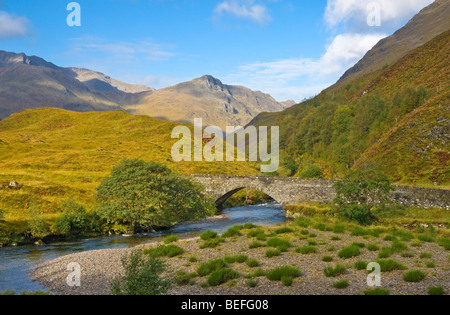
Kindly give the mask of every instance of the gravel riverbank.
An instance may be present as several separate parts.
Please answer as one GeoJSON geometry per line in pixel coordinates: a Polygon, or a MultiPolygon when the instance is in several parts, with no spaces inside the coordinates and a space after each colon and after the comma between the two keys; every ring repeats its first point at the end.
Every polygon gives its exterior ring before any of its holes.
{"type": "MultiPolygon", "coordinates": [[[[231,264],[232,268],[242,274],[239,279],[220,286],[203,288],[200,284],[205,282],[206,278],[197,277],[195,285],[181,286],[174,286],[168,294],[175,295],[249,295],[283,294],[306,295],[358,294],[367,289],[367,271],[357,271],[353,266],[356,261],[372,262],[377,259],[379,251],[369,251],[365,245],[359,256],[348,259],[340,259],[337,254],[342,248],[356,242],[366,245],[376,243],[380,248],[391,246],[391,242],[376,237],[367,238],[351,236],[350,234],[340,234],[337,241],[335,233],[310,230],[314,234],[306,239],[298,229],[294,232],[277,236],[291,241],[292,247],[280,256],[267,258],[265,254],[268,248],[249,249],[249,244],[255,240],[246,236],[245,230],[242,236],[230,238],[216,249],[199,249],[203,242],[198,238],[179,241],[176,245],[182,247],[186,252],[181,256],[165,259],[167,266],[166,275],[173,276],[179,269],[190,273],[195,272],[201,263],[214,259],[241,254],[260,261],[260,268],[267,271],[280,266],[297,266],[302,272],[302,276],[294,280],[292,286],[286,287],[280,282],[269,281],[266,277],[255,278],[259,283],[251,289],[245,276],[257,270],[244,264],[231,264]],[[348,267],[347,273],[335,278],[326,278],[323,268],[340,264],[348,267]],[[316,244],[317,253],[306,255],[296,253],[295,249],[306,245],[313,240],[316,244]],[[335,289],[332,284],[339,280],[348,280],[350,287],[343,289],[335,289]],[[332,256],[333,262],[322,262],[323,256],[332,256]],[[198,262],[190,263],[190,257],[196,257],[198,262]]],[[[39,265],[31,275],[51,292],[60,295],[100,295],[109,294],[110,281],[122,272],[121,258],[132,249],[120,249],[116,250],[101,250],[79,253],[62,257],[39,265]],[[82,269],[81,288],[71,288],[66,283],[66,278],[70,272],[66,270],[68,265],[73,262],[79,263],[82,269]]],[[[411,270],[421,270],[427,275],[425,279],[416,283],[404,282],[403,277],[404,271],[382,272],[382,287],[390,291],[391,295],[418,295],[427,294],[430,287],[443,287],[448,292],[450,288],[450,273],[449,252],[435,243],[422,243],[420,247],[412,246],[415,241],[406,242],[408,255],[395,254],[391,257],[411,270]],[[420,258],[423,253],[428,254],[426,258],[420,258]]],[[[155,243],[142,246],[138,248],[149,248],[159,245],[155,243]]],[[[274,229],[265,229],[268,234],[274,229]]]]}

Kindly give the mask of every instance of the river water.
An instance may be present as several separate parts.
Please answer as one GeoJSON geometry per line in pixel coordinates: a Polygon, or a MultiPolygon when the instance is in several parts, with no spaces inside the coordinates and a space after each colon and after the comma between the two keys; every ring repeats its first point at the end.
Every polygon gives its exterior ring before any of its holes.
{"type": "Polygon", "coordinates": [[[231,226],[249,223],[264,226],[270,226],[285,222],[285,214],[281,206],[275,203],[269,203],[260,205],[240,207],[224,210],[223,213],[227,219],[188,224],[177,226],[167,231],[150,234],[144,236],[126,237],[121,236],[96,238],[71,242],[58,243],[41,246],[28,246],[0,248],[0,292],[11,290],[17,292],[27,291],[46,290],[31,278],[29,274],[36,266],[46,261],[70,254],[85,251],[104,249],[111,249],[131,247],[160,239],[169,234],[175,234],[179,235],[180,239],[198,236],[205,230],[211,230],[221,233],[225,231],[231,226]]]}

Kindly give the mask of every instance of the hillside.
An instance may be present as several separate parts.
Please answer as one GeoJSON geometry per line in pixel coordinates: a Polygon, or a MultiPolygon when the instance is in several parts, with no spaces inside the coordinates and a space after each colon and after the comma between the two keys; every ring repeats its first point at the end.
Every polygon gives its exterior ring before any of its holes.
{"type": "Polygon", "coordinates": [[[203,118],[204,125],[216,125],[220,127],[245,125],[258,114],[262,112],[278,112],[292,105],[292,102],[279,103],[269,95],[258,91],[253,91],[247,88],[239,86],[233,86],[224,84],[219,80],[206,74],[205,76],[167,88],[154,91],[145,95],[136,106],[127,106],[126,109],[135,114],[148,115],[156,118],[178,122],[183,122],[192,124],[195,118],[203,118]]]}
{"type": "Polygon", "coordinates": [[[35,110],[28,110],[15,114],[0,122],[0,185],[6,185],[13,180],[24,186],[21,190],[0,189],[0,208],[8,211],[7,220],[13,223],[25,215],[30,206],[35,206],[44,214],[58,213],[61,201],[73,197],[91,209],[95,204],[95,189],[109,172],[124,159],[140,159],[163,163],[181,174],[206,173],[219,174],[259,174],[258,165],[236,162],[218,162],[214,163],[192,162],[174,163],[171,156],[171,148],[178,139],[171,139],[171,131],[178,124],[161,121],[145,116],[133,116],[122,111],[87,113],[78,113],[57,109],[42,108],[35,110]]]}
{"type": "Polygon", "coordinates": [[[449,161],[449,125],[450,73],[448,57],[450,53],[450,31],[447,31],[420,47],[412,51],[394,64],[365,75],[331,91],[325,91],[316,97],[278,114],[262,114],[252,121],[253,125],[277,125],[281,127],[281,146],[285,154],[293,156],[299,173],[309,165],[316,164],[322,168],[326,177],[335,178],[342,177],[352,168],[376,164],[381,167],[395,182],[427,186],[439,185],[445,187],[450,186],[449,161]]]}
{"type": "Polygon", "coordinates": [[[386,65],[392,65],[411,51],[421,46],[440,34],[450,29],[450,2],[446,0],[437,0],[413,17],[407,24],[392,35],[382,40],[372,49],[353,67],[346,71],[336,85],[330,88],[331,89],[356,79],[373,71],[380,70],[386,65]]]}

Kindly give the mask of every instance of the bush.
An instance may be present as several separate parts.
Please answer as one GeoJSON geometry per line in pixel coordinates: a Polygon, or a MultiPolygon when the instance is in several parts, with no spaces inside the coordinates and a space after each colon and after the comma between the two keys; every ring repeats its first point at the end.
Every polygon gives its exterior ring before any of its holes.
{"type": "Polygon", "coordinates": [[[272,281],[281,281],[282,278],[285,277],[297,278],[303,275],[302,274],[301,272],[298,268],[290,266],[283,266],[285,267],[280,267],[275,269],[268,272],[267,273],[267,278],[272,281]]]}
{"type": "Polygon", "coordinates": [[[421,259],[431,259],[432,257],[432,255],[428,253],[422,253],[420,256],[421,259]]]}
{"type": "Polygon", "coordinates": [[[175,283],[180,286],[192,285],[193,284],[193,280],[196,278],[197,274],[195,273],[188,273],[182,270],[181,270],[176,273],[174,280],[175,283]]]}
{"type": "Polygon", "coordinates": [[[333,257],[329,256],[324,256],[322,259],[323,262],[332,262],[333,261],[333,257]]]}
{"type": "Polygon", "coordinates": [[[165,269],[163,264],[159,259],[151,257],[150,259],[139,250],[135,250],[129,255],[122,258],[122,263],[125,273],[122,277],[115,278],[112,282],[111,287],[111,293],[114,295],[159,295],[167,293],[171,286],[171,281],[164,279],[161,276],[165,269]]]}
{"type": "Polygon", "coordinates": [[[242,235],[240,231],[241,231],[243,227],[241,226],[236,226],[229,228],[222,236],[222,237],[229,238],[235,236],[240,236],[242,235]]]}
{"type": "Polygon", "coordinates": [[[382,259],[391,257],[394,252],[393,251],[391,247],[383,247],[379,253],[378,256],[378,258],[382,259]]]}
{"type": "Polygon", "coordinates": [[[62,235],[71,236],[80,236],[89,229],[89,221],[87,213],[85,208],[73,200],[69,200],[62,203],[63,214],[57,218],[55,222],[52,227],[55,232],[62,235]]]}
{"type": "Polygon", "coordinates": [[[258,237],[260,235],[264,235],[265,233],[264,231],[260,229],[255,229],[257,230],[253,230],[247,233],[247,237],[249,238],[258,237]]]}
{"type": "Polygon", "coordinates": [[[250,288],[254,288],[258,286],[259,282],[258,280],[250,279],[247,283],[248,287],[250,288]]]}
{"type": "Polygon", "coordinates": [[[152,257],[167,257],[171,258],[176,256],[181,255],[185,252],[184,251],[183,249],[175,245],[163,245],[161,246],[156,247],[158,248],[148,249],[144,250],[144,253],[151,256],[152,257]]]}
{"type": "Polygon", "coordinates": [[[324,270],[326,277],[336,277],[340,275],[344,274],[347,272],[347,268],[344,266],[338,264],[334,267],[326,267],[324,270]]]}
{"type": "Polygon", "coordinates": [[[244,255],[240,255],[236,256],[229,256],[224,258],[224,261],[229,264],[240,263],[245,263],[248,259],[248,257],[244,255]]]}
{"type": "Polygon", "coordinates": [[[228,267],[228,266],[225,261],[221,259],[216,259],[218,260],[213,260],[203,264],[197,269],[197,272],[199,276],[206,276],[214,272],[228,267]]]}
{"type": "Polygon", "coordinates": [[[368,250],[374,252],[374,251],[378,251],[379,250],[379,246],[375,244],[369,244],[367,247],[368,250]]]}
{"type": "Polygon", "coordinates": [[[217,238],[218,234],[216,232],[209,230],[204,232],[203,232],[200,237],[202,240],[206,241],[217,238]]]}
{"type": "Polygon", "coordinates": [[[275,231],[276,234],[285,234],[294,232],[294,230],[290,228],[286,227],[282,227],[284,228],[280,228],[275,231]]]}
{"type": "Polygon", "coordinates": [[[333,283],[333,287],[337,289],[344,289],[348,287],[349,287],[349,283],[348,280],[343,280],[333,283]]]}
{"type": "Polygon", "coordinates": [[[217,271],[214,271],[209,277],[207,281],[207,283],[211,286],[217,286],[225,283],[231,280],[235,279],[239,277],[239,273],[229,268],[225,268],[217,271]]]}
{"type": "Polygon", "coordinates": [[[390,201],[389,196],[390,192],[394,190],[387,176],[380,172],[373,170],[357,170],[352,172],[343,180],[336,183],[335,187],[337,195],[334,202],[338,211],[341,216],[347,219],[358,222],[359,224],[366,225],[373,223],[376,219],[371,213],[371,209],[378,207],[384,208],[386,203],[390,201]]]}
{"type": "Polygon", "coordinates": [[[221,238],[214,238],[204,242],[200,247],[200,249],[213,248],[215,248],[221,244],[225,242],[225,239],[221,238]]]}
{"type": "Polygon", "coordinates": [[[445,292],[444,288],[441,286],[439,287],[430,287],[428,290],[428,294],[431,295],[436,296],[443,295],[445,292]]]}
{"type": "Polygon", "coordinates": [[[287,251],[291,246],[291,243],[288,241],[283,239],[277,238],[272,238],[268,240],[267,245],[271,247],[274,247],[283,252],[287,251]]]}
{"type": "Polygon", "coordinates": [[[308,166],[300,173],[300,177],[303,178],[323,178],[323,174],[322,169],[318,166],[313,164],[308,166]]]}
{"type": "Polygon", "coordinates": [[[333,228],[333,232],[337,234],[343,234],[345,231],[345,226],[343,225],[335,225],[333,228]]]}
{"type": "Polygon", "coordinates": [[[204,193],[204,186],[190,178],[176,175],[163,164],[136,160],[126,160],[113,169],[110,175],[104,179],[97,189],[98,212],[104,219],[113,224],[126,225],[132,231],[150,230],[154,227],[168,227],[180,222],[203,218],[215,212],[214,202],[204,193]]]}
{"type": "Polygon", "coordinates": [[[29,234],[34,238],[42,239],[50,234],[50,230],[43,217],[37,215],[33,215],[31,219],[29,220],[28,224],[29,234]]]}
{"type": "Polygon", "coordinates": [[[346,259],[354,257],[359,256],[361,252],[360,251],[360,247],[353,245],[352,245],[342,249],[338,254],[339,257],[343,259],[346,259]]]}
{"type": "Polygon", "coordinates": [[[284,286],[288,287],[292,286],[293,282],[293,278],[289,276],[285,276],[281,278],[281,281],[284,286]]]}
{"type": "Polygon", "coordinates": [[[279,256],[281,255],[281,251],[277,249],[271,249],[267,251],[266,252],[266,257],[268,258],[272,258],[278,256],[279,256]]]}
{"type": "Polygon", "coordinates": [[[368,263],[363,261],[359,261],[355,262],[354,266],[356,270],[366,270],[368,265],[368,263]]]}
{"type": "Polygon", "coordinates": [[[248,260],[246,263],[248,267],[253,268],[258,267],[260,266],[260,262],[259,261],[255,259],[250,259],[252,260],[248,260]]]}
{"type": "Polygon", "coordinates": [[[166,244],[175,243],[173,242],[178,242],[179,239],[177,235],[170,235],[166,237],[165,237],[163,241],[166,244]]]}
{"type": "Polygon", "coordinates": [[[431,243],[435,241],[434,237],[426,234],[422,234],[417,236],[417,239],[423,242],[431,243]]]}
{"type": "Polygon", "coordinates": [[[426,278],[426,274],[419,270],[413,270],[408,272],[403,275],[403,280],[407,282],[419,282],[426,278]]]}
{"type": "Polygon", "coordinates": [[[449,250],[450,250],[450,238],[439,238],[437,242],[440,246],[444,247],[444,249],[449,250]]]}
{"type": "Polygon", "coordinates": [[[396,270],[405,270],[406,268],[405,266],[398,262],[392,259],[386,260],[385,260],[381,259],[383,260],[378,260],[375,262],[379,264],[381,268],[381,272],[390,272],[396,270]]]}
{"type": "Polygon", "coordinates": [[[304,255],[316,253],[317,251],[316,247],[314,246],[304,246],[299,248],[298,249],[297,247],[296,252],[304,255]]]}
{"type": "Polygon", "coordinates": [[[264,247],[265,245],[263,243],[255,241],[256,242],[252,242],[249,246],[250,249],[254,249],[264,247]]]}

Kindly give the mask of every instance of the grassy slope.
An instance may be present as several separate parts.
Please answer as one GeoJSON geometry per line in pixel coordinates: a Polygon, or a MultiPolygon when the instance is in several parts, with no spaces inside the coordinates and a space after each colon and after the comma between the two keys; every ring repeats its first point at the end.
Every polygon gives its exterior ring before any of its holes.
{"type": "Polygon", "coordinates": [[[24,187],[18,191],[0,190],[0,208],[8,211],[6,218],[10,224],[23,225],[22,219],[26,219],[26,213],[30,205],[37,205],[41,213],[52,217],[59,212],[58,206],[63,200],[73,197],[91,209],[94,204],[95,190],[104,177],[108,175],[112,168],[124,159],[141,159],[164,163],[177,172],[183,174],[205,173],[220,174],[258,174],[259,167],[254,164],[223,162],[218,163],[196,162],[174,163],[171,157],[171,147],[178,139],[171,139],[171,131],[178,124],[161,121],[145,116],[133,116],[122,111],[108,112],[78,113],[55,109],[43,108],[35,110],[26,110],[0,122],[0,184],[4,185],[13,180],[17,181],[24,187]]]}
{"type": "MultiPolygon", "coordinates": [[[[361,153],[353,157],[351,166],[356,167],[374,162],[381,164],[393,180],[400,183],[430,186],[437,182],[443,187],[449,187],[450,181],[448,170],[449,145],[447,136],[449,115],[448,107],[450,90],[449,85],[450,71],[448,57],[450,50],[450,31],[447,31],[426,44],[411,52],[393,65],[365,76],[329,93],[325,92],[314,98],[280,113],[260,115],[251,123],[255,125],[281,126],[281,145],[283,150],[290,154],[297,156],[297,162],[303,160],[313,161],[322,166],[327,177],[339,177],[345,175],[345,166],[338,167],[329,161],[334,143],[326,145],[320,141],[322,133],[332,129],[332,123],[337,110],[346,104],[352,109],[354,117],[358,112],[360,101],[371,96],[375,96],[384,99],[391,111],[392,101],[395,94],[407,87],[417,88],[421,86],[425,87],[429,94],[427,102],[414,111],[405,116],[399,116],[390,122],[386,120],[374,130],[371,130],[361,153]],[[417,154],[418,150],[425,150],[432,143],[426,154],[417,154]],[[307,149],[303,156],[298,154],[304,145],[307,149]]],[[[350,138],[350,144],[355,140],[350,138]]]]}

